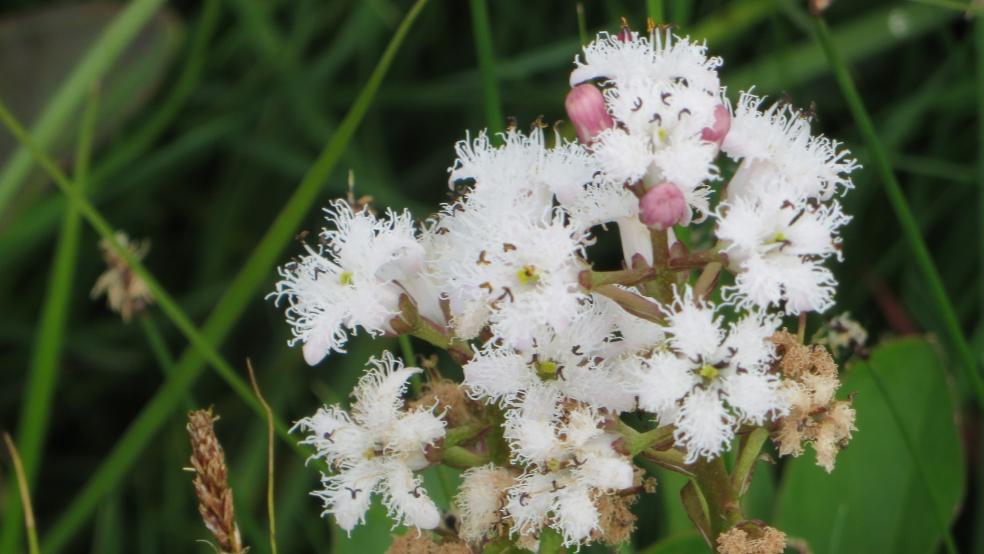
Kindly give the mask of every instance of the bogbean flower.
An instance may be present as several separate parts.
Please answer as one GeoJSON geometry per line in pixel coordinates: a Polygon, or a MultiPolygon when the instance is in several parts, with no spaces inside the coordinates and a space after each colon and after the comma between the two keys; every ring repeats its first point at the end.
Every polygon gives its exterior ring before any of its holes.
{"type": "Polygon", "coordinates": [[[358,524],[363,523],[373,493],[380,493],[392,519],[406,525],[430,530],[440,523],[439,511],[422,486],[422,481],[412,473],[428,466],[425,449],[445,436],[445,424],[440,414],[435,414],[432,408],[420,408],[410,411],[404,409],[403,395],[410,377],[421,372],[419,368],[408,368],[386,351],[381,358],[370,358],[368,370],[359,381],[353,393],[354,400],[348,413],[336,405],[323,407],[312,416],[299,420],[293,429],[309,433],[302,443],[313,446],[316,450],[314,457],[325,461],[336,473],[322,476],[323,489],[312,493],[324,501],[326,514],[332,514],[341,528],[349,532],[358,524]]]}
{"type": "Polygon", "coordinates": [[[823,312],[832,305],[836,282],[832,272],[822,264],[830,256],[840,257],[839,229],[850,220],[835,201],[823,205],[814,199],[792,199],[785,197],[782,183],[774,183],[770,186],[759,185],[763,193],[752,196],[736,195],[733,200],[721,204],[716,215],[718,221],[716,236],[727,244],[724,249],[736,273],[735,285],[724,290],[725,298],[744,308],[782,308],[788,315],[809,311],[823,312]]]}
{"type": "Polygon", "coordinates": [[[706,47],[666,31],[655,31],[649,37],[632,32],[620,37],[603,34],[584,49],[584,62],[578,59],[570,80],[572,85],[595,78],[605,86],[605,100],[616,125],[598,135],[592,149],[604,176],[613,189],[640,181],[649,187],[665,181],[673,182],[686,200],[686,212],[680,224],[689,224],[695,210],[699,219],[709,213],[707,181],[718,179],[718,171],[713,162],[718,150],[716,134],[709,140],[704,138],[705,129],[722,131],[719,109],[723,103],[721,89],[716,70],[722,60],[706,57],[706,47]]]}
{"type": "Polygon", "coordinates": [[[775,182],[781,183],[783,196],[788,199],[810,198],[825,201],[853,187],[849,175],[860,167],[847,150],[841,149],[839,143],[826,137],[812,134],[809,116],[784,103],[776,103],[763,110],[764,99],[750,92],[741,94],[731,122],[730,129],[722,145],[722,151],[741,164],[728,185],[728,199],[743,195],[760,196],[771,192],[759,189],[760,185],[770,186],[775,182]]]}
{"type": "Polygon", "coordinates": [[[636,358],[629,387],[638,396],[640,408],[656,415],[660,425],[675,425],[674,438],[677,445],[686,450],[688,464],[700,458],[714,458],[727,449],[739,425],[745,423],[760,425],[787,411],[786,399],[781,390],[779,377],[770,371],[775,348],[768,339],[778,328],[778,319],[762,315],[748,315],[726,328],[713,306],[694,298],[693,291],[688,288],[677,294],[674,303],[666,308],[668,338],[664,348],[636,358]]]}
{"type": "MultiPolygon", "coordinates": [[[[338,200],[325,210],[330,227],[323,230],[318,247],[305,246],[308,253],[278,269],[282,278],[271,295],[277,302],[287,302],[286,316],[294,335],[289,345],[302,341],[305,360],[311,365],[315,365],[331,352],[343,352],[350,333],[354,334],[361,328],[373,336],[392,331],[389,321],[399,314],[399,297],[414,286],[424,262],[424,249],[416,239],[412,218],[407,210],[400,214],[390,211],[381,219],[365,208],[355,213],[346,201],[338,200]]],[[[429,313],[440,314],[435,302],[429,313]]]]}
{"type": "Polygon", "coordinates": [[[472,339],[488,323],[494,337],[513,347],[527,350],[531,345],[534,332],[544,327],[560,333],[572,322],[585,296],[579,292],[578,275],[583,268],[582,254],[588,238],[582,232],[569,226],[562,211],[549,209],[536,219],[513,214],[485,210],[466,202],[461,209],[449,209],[436,225],[437,245],[428,264],[434,280],[442,283],[444,295],[448,299],[453,327],[459,336],[472,339]]]}
{"type": "Polygon", "coordinates": [[[557,389],[536,385],[527,389],[507,414],[504,434],[510,445],[514,463],[525,466],[526,470],[509,491],[505,510],[512,524],[513,532],[523,536],[535,535],[545,526],[551,527],[562,535],[565,547],[591,541],[592,535],[600,529],[599,510],[595,501],[601,496],[632,487],[634,482],[634,468],[630,459],[618,453],[611,445],[617,436],[604,430],[604,420],[592,407],[581,405],[566,407],[557,389]]]}
{"type": "Polygon", "coordinates": [[[616,412],[628,411],[633,405],[632,396],[624,389],[618,365],[606,362],[609,355],[617,346],[615,335],[622,320],[617,317],[612,305],[599,298],[584,307],[564,332],[556,333],[547,330],[535,334],[537,341],[529,350],[522,352],[489,343],[464,365],[464,383],[473,397],[507,405],[531,387],[544,386],[554,389],[564,397],[616,412]]]}

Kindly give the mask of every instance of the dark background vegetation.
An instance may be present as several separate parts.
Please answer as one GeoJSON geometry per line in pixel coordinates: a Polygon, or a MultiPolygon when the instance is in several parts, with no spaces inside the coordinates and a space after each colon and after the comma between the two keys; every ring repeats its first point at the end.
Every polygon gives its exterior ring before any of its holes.
{"type": "MultiPolygon", "coordinates": [[[[153,244],[145,263],[194,321],[203,322],[333,132],[367,78],[410,3],[402,0],[208,0],[171,2],[147,25],[99,87],[99,120],[90,197],[114,226],[153,244]]],[[[882,367],[936,494],[931,497],[870,379],[847,377],[859,400],[858,451],[829,478],[813,480],[812,456],[762,471],[751,513],[810,540],[816,552],[933,552],[940,538],[933,505],[947,515],[961,550],[984,552],[979,486],[979,417],[945,340],[891,342],[882,367]]],[[[827,15],[839,49],[848,61],[979,361],[982,344],[980,154],[973,24],[952,6],[891,0],[841,1],[827,15]]],[[[357,195],[373,195],[378,206],[407,207],[423,218],[445,198],[454,142],[489,121],[468,2],[431,0],[410,32],[362,125],[314,205],[345,194],[348,169],[353,170],[357,195]]],[[[42,538],[165,378],[139,321],[124,324],[88,291],[104,267],[93,230],[83,224],[76,270],[71,278],[67,326],[44,452],[33,496],[42,538]]],[[[265,424],[208,369],[99,507],[68,549],[98,552],[210,552],[192,497],[183,409],[214,404],[231,469],[241,527],[253,552],[265,552],[265,424]]],[[[819,46],[804,2],[793,0],[666,0],[666,19],[684,32],[708,39],[711,52],[724,57],[723,79],[733,97],[746,88],[816,108],[816,129],[842,140],[870,167],[865,148],[819,46]]],[[[65,202],[37,168],[0,215],[0,428],[16,430],[33,355],[58,344],[38,343],[39,322],[65,202]]],[[[854,218],[845,235],[845,262],[835,266],[840,282],[838,311],[849,311],[871,332],[872,344],[890,337],[941,333],[938,311],[913,263],[874,170],[855,173],[856,189],[844,201],[854,218]]],[[[489,9],[501,110],[526,126],[539,114],[549,122],[562,119],[568,72],[579,44],[574,2],[491,1],[489,9]]],[[[0,97],[28,124],[121,6],[105,3],[6,0],[0,7],[0,97]]],[[[263,297],[277,279],[273,271],[220,350],[238,370],[250,356],[267,395],[282,418],[290,422],[348,394],[368,354],[396,343],[354,340],[349,356],[333,356],[316,368],[305,367],[299,350],[286,348],[289,331],[279,310],[263,297]]],[[[315,472],[292,452],[280,446],[277,481],[280,552],[374,552],[383,549],[390,527],[379,520],[347,541],[319,516],[315,472]]],[[[641,501],[637,551],[671,535],[681,540],[650,552],[690,551],[676,496],[681,482],[667,476],[657,495],[641,501]]],[[[642,1],[584,1],[588,30],[617,30],[620,16],[643,28],[647,6],[642,1]]],[[[71,170],[81,108],[62,126],[51,152],[66,170],[71,170]]],[[[148,312],[176,358],[188,345],[158,309],[148,312]]],[[[0,130],[0,163],[9,159],[16,142],[0,130]]],[[[304,228],[320,228],[320,210],[311,208],[304,228]]],[[[294,242],[279,256],[283,261],[301,249],[294,242]]],[[[12,485],[4,463],[3,493],[12,485]]]]}

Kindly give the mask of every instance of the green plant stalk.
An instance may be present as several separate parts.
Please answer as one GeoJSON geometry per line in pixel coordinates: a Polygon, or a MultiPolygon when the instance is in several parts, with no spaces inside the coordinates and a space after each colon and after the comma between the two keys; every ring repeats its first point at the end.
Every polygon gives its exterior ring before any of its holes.
{"type": "MultiPolygon", "coordinates": [[[[978,153],[977,166],[978,196],[979,245],[978,264],[984,264],[984,222],[984,182],[984,20],[979,16],[975,19],[973,32],[976,54],[976,71],[977,99],[978,153]]],[[[980,285],[979,295],[980,313],[984,315],[984,279],[979,279],[980,285]]]]}
{"type": "MultiPolygon", "coordinates": [[[[134,0],[113,20],[48,103],[32,129],[32,133],[41,148],[47,148],[53,139],[58,136],[93,84],[105,74],[125,49],[135,38],[140,30],[162,5],[165,0],[134,0]]],[[[26,179],[33,164],[31,152],[22,145],[14,152],[0,175],[0,216],[4,213],[9,202],[26,179]]]]}
{"type": "Polygon", "coordinates": [[[945,548],[949,554],[956,554],[958,551],[941,508],[942,504],[930,484],[928,471],[924,464],[920,453],[902,420],[899,410],[889,394],[888,390],[871,360],[867,361],[866,366],[894,421],[901,435],[920,480],[925,488],[931,503],[930,510],[943,538],[945,548]]]}
{"type": "Polygon", "coordinates": [[[829,28],[823,18],[816,18],[816,35],[869,151],[870,157],[881,180],[918,268],[928,286],[929,292],[942,320],[945,333],[955,349],[959,361],[958,365],[973,388],[978,408],[984,411],[984,383],[978,371],[978,363],[962,331],[954,308],[919,230],[918,225],[891,167],[889,159],[856,87],[841,56],[833,42],[829,28]]]}
{"type": "Polygon", "coordinates": [[[588,44],[590,40],[587,30],[584,3],[580,1],[576,3],[576,14],[579,39],[582,46],[588,44]]]}
{"type": "MultiPolygon", "coordinates": [[[[70,207],[64,214],[46,294],[32,352],[32,359],[20,408],[17,434],[28,492],[32,489],[38,473],[52,408],[52,403],[57,384],[62,350],[76,271],[80,238],[80,224],[79,211],[70,207]]],[[[75,159],[75,178],[80,194],[87,186],[94,131],[96,126],[98,109],[98,92],[93,89],[86,104],[79,130],[75,159]]],[[[18,548],[21,527],[13,517],[6,518],[0,533],[0,552],[13,552],[18,548]]],[[[20,509],[20,499],[16,487],[10,486],[5,501],[5,513],[14,514],[20,509]]]]}
{"type": "MultiPolygon", "coordinates": [[[[31,503],[29,489],[22,462],[17,449],[12,439],[8,433],[4,432],[2,436],[12,462],[14,478],[14,487],[19,493],[21,500],[16,511],[20,511],[19,506],[23,504],[23,524],[27,532],[29,549],[29,554],[40,554],[35,520],[31,503]]],[[[5,512],[8,520],[16,520],[15,512],[5,512]]]]}
{"type": "Polygon", "coordinates": [[[486,120],[490,133],[502,131],[504,121],[496,77],[494,51],[487,4],[485,0],[469,0],[474,38],[480,70],[486,120]]]}
{"type": "Polygon", "coordinates": [[[738,499],[732,486],[722,456],[709,461],[701,459],[693,466],[697,484],[706,501],[708,512],[708,520],[711,530],[712,539],[716,540],[720,534],[744,519],[738,499]]]}
{"type": "MultiPolygon", "coordinates": [[[[203,336],[213,344],[221,343],[264,281],[283,250],[290,242],[297,228],[338,162],[368,109],[392,61],[415,19],[426,4],[426,0],[418,0],[407,13],[381,57],[369,80],[332,137],[248,260],[227,289],[203,327],[203,336]]],[[[134,462],[202,371],[204,360],[193,347],[186,351],[178,361],[174,377],[167,381],[144,408],[87,484],[52,527],[45,540],[45,552],[50,554],[61,550],[87,520],[92,510],[106,493],[113,489],[125,472],[134,462]]]]}

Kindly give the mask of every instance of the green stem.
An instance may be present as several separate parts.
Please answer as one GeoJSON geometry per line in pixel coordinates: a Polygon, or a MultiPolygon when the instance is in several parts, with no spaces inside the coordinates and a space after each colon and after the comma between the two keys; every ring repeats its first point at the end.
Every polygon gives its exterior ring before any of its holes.
{"type": "Polygon", "coordinates": [[[481,76],[485,111],[487,124],[490,132],[497,132],[502,130],[504,122],[496,77],[495,63],[492,36],[486,0],[470,0],[470,8],[472,20],[472,25],[481,76]]]}
{"type": "MultiPolygon", "coordinates": [[[[979,223],[984,221],[984,20],[979,16],[975,18],[973,31],[976,51],[977,108],[978,146],[977,169],[978,193],[979,249],[978,264],[984,264],[984,224],[979,223]]],[[[984,315],[984,279],[979,279],[979,313],[984,315]]]]}
{"type": "Polygon", "coordinates": [[[649,299],[613,285],[604,285],[597,288],[593,291],[604,296],[614,301],[631,314],[658,323],[665,323],[665,316],[659,305],[649,299]]]}
{"type": "Polygon", "coordinates": [[[452,446],[442,449],[441,459],[442,463],[451,467],[460,468],[465,468],[476,467],[487,464],[490,460],[488,456],[482,456],[460,446],[452,446]]]}
{"type": "Polygon", "coordinates": [[[889,159],[856,87],[841,56],[834,43],[828,26],[822,18],[815,18],[817,37],[869,151],[869,155],[881,180],[914,257],[915,263],[927,284],[931,296],[943,322],[944,330],[953,346],[960,361],[959,366],[972,386],[976,397],[978,408],[984,410],[984,381],[979,374],[976,359],[962,331],[954,308],[922,237],[915,219],[891,167],[889,159]]]}
{"type": "Polygon", "coordinates": [[[664,426],[655,428],[644,432],[640,432],[631,427],[619,419],[617,423],[617,431],[621,438],[622,449],[632,457],[646,450],[672,441],[673,435],[673,430],[672,426],[664,426]]]}
{"type": "Polygon", "coordinates": [[[740,505],[731,484],[731,480],[728,476],[722,457],[719,456],[709,461],[701,459],[694,465],[695,479],[706,501],[708,512],[708,520],[711,527],[712,536],[714,540],[723,532],[744,519],[740,505]]]}
{"type": "MultiPolygon", "coordinates": [[[[44,302],[33,349],[32,361],[27,376],[17,433],[29,493],[39,471],[58,376],[71,296],[75,279],[80,239],[80,220],[78,210],[71,208],[65,212],[54,258],[47,292],[44,302]]],[[[92,145],[98,115],[98,89],[92,88],[80,125],[75,160],[75,178],[81,194],[88,182],[92,145]]],[[[19,542],[21,526],[12,518],[6,518],[0,534],[0,552],[14,552],[19,542]]],[[[5,501],[5,513],[15,514],[21,505],[16,487],[10,486],[5,501]]]]}
{"type": "MultiPolygon", "coordinates": [[[[203,327],[203,335],[211,344],[219,344],[228,334],[260,287],[266,283],[270,272],[284,247],[291,242],[297,228],[320,193],[322,187],[337,164],[369,108],[384,77],[412,24],[426,4],[426,0],[418,0],[407,13],[386,48],[369,79],[336,131],[241,270],[232,281],[203,327]]],[[[201,372],[205,361],[193,347],[186,351],[178,361],[174,376],[166,381],[146,405],[84,487],[52,527],[46,538],[44,552],[51,553],[61,550],[81,527],[104,496],[113,489],[149,443],[152,436],[167,420],[201,372]]]]}
{"type": "Polygon", "coordinates": [[[580,0],[576,4],[576,13],[579,39],[582,46],[588,44],[590,41],[587,29],[584,5],[580,0]]]}

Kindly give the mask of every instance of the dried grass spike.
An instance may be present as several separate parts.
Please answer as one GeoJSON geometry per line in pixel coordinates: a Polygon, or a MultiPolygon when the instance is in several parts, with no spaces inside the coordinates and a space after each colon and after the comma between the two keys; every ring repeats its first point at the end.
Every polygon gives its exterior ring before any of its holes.
{"type": "Polygon", "coordinates": [[[243,554],[247,550],[243,545],[235,519],[233,503],[233,494],[228,484],[227,471],[223,450],[214,432],[214,423],[218,418],[208,409],[189,412],[187,425],[192,451],[190,468],[196,475],[193,483],[199,503],[198,508],[206,527],[215,538],[219,551],[224,554],[243,554]]]}

